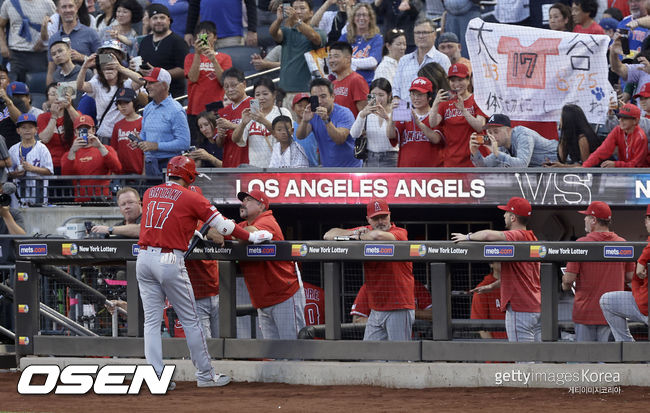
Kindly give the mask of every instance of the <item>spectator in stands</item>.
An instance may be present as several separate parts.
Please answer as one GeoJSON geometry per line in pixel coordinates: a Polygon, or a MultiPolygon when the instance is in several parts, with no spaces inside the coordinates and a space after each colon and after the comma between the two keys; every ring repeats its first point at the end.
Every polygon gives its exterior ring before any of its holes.
{"type": "Polygon", "coordinates": [[[571,9],[573,20],[575,24],[572,32],[591,34],[605,34],[604,30],[599,24],[594,21],[598,8],[598,4],[596,0],[573,0],[571,9]]]}
{"type": "Polygon", "coordinates": [[[138,42],[137,40],[138,34],[133,26],[142,21],[143,15],[143,11],[142,7],[137,0],[118,0],[115,4],[115,19],[112,25],[106,27],[100,31],[100,38],[104,40],[113,39],[120,41],[127,47],[128,56],[136,56],[138,53],[138,42]]]}
{"type": "Polygon", "coordinates": [[[194,53],[189,54],[185,57],[184,66],[184,72],[188,80],[188,102],[187,111],[192,141],[192,145],[196,145],[200,137],[196,127],[197,115],[205,110],[206,104],[223,100],[224,92],[221,82],[222,73],[232,66],[232,59],[228,54],[216,52],[214,48],[217,37],[217,29],[212,21],[202,21],[196,27],[195,34],[194,53]]]}
{"type": "MultiPolygon", "coordinates": [[[[140,72],[149,77],[154,67],[159,67],[166,70],[170,74],[172,79],[170,87],[171,94],[174,98],[185,95],[186,91],[184,67],[184,61],[189,49],[183,38],[170,30],[171,23],[169,10],[164,5],[158,4],[151,4],[147,9],[153,32],[142,39],[140,44],[139,53],[143,60],[140,72]]],[[[132,60],[131,65],[135,65],[132,60]]]]}
{"type": "Polygon", "coordinates": [[[401,111],[407,110],[399,120],[394,120],[396,109],[400,110],[400,99],[393,99],[386,128],[386,135],[392,141],[398,141],[394,144],[399,145],[398,167],[437,167],[442,165],[443,160],[441,155],[442,146],[440,133],[433,131],[429,126],[429,114],[431,103],[433,99],[433,85],[427,78],[419,77],[413,80],[410,89],[410,100],[412,104],[412,111],[401,107],[401,111]]]}
{"type": "Polygon", "coordinates": [[[276,140],[271,133],[272,127],[272,121],[278,116],[282,115],[290,117],[291,113],[288,109],[279,107],[275,105],[276,93],[275,83],[269,77],[262,77],[256,81],[253,89],[256,105],[243,110],[241,121],[232,133],[232,139],[234,143],[241,147],[248,147],[248,157],[250,166],[264,168],[268,167],[273,149],[276,140]]]}
{"type": "MultiPolygon", "coordinates": [[[[41,37],[44,43],[47,44],[50,37],[54,35],[60,28],[61,24],[61,19],[59,2],[56,0],[57,12],[49,17],[41,27],[41,37]]],[[[87,4],[86,5],[87,0],[74,0],[75,7],[77,8],[77,15],[80,23],[90,28],[94,28],[96,19],[94,15],[90,14],[87,4]]]]}
{"type": "Polygon", "coordinates": [[[570,7],[563,3],[558,2],[553,4],[549,10],[549,27],[551,30],[562,31],[573,31],[573,26],[572,11],[570,7]]]}
{"type": "Polygon", "coordinates": [[[294,131],[293,136],[294,140],[303,147],[305,153],[309,161],[309,167],[315,167],[320,165],[320,159],[318,151],[318,144],[314,135],[313,131],[309,133],[307,137],[303,139],[297,139],[296,134],[302,115],[309,103],[310,95],[307,93],[298,93],[293,97],[292,107],[294,118],[298,120],[293,122],[293,127],[294,131]]]}
{"type": "Polygon", "coordinates": [[[221,146],[217,143],[218,137],[217,117],[212,111],[202,111],[197,118],[197,126],[201,136],[197,143],[198,147],[194,150],[189,152],[187,156],[194,160],[198,167],[222,167],[223,150],[220,148],[224,145],[221,139],[221,146]]]}
{"type": "MultiPolygon", "coordinates": [[[[188,16],[189,4],[189,0],[151,0],[150,4],[159,4],[167,7],[170,13],[171,25],[171,30],[176,34],[182,37],[188,31],[192,34],[193,27],[186,31],[187,25],[186,27],[188,16]]],[[[191,41],[188,45],[189,46],[193,45],[191,41]]],[[[147,34],[150,32],[143,32],[143,34],[147,34]]],[[[143,29],[145,28],[143,23],[143,29]]]]}
{"type": "Polygon", "coordinates": [[[57,10],[52,0],[26,1],[21,2],[15,1],[5,1],[0,8],[0,51],[4,59],[10,62],[12,78],[22,82],[26,82],[26,73],[43,72],[47,71],[47,59],[46,46],[43,42],[40,35],[41,23],[57,10]],[[7,40],[7,24],[9,26],[7,40]]]}
{"type": "Polygon", "coordinates": [[[558,148],[558,161],[546,166],[559,167],[580,167],[597,148],[600,144],[600,140],[589,123],[583,111],[578,105],[568,104],[563,107],[559,124],[560,132],[558,148]]]}
{"type": "Polygon", "coordinates": [[[619,125],[611,131],[601,145],[591,154],[587,160],[583,162],[583,167],[592,167],[599,166],[604,168],[615,167],[642,167],[646,166],[646,157],[648,149],[648,142],[644,132],[639,126],[640,112],[639,108],[632,104],[628,103],[622,107],[617,115],[619,119],[619,125]],[[608,158],[613,156],[616,149],[618,150],[618,160],[615,161],[608,158]]]}
{"type": "Polygon", "coordinates": [[[324,32],[327,37],[327,45],[331,44],[339,40],[341,36],[347,32],[348,26],[347,22],[348,12],[352,10],[357,0],[325,0],[319,9],[315,11],[312,20],[312,24],[324,32]],[[329,10],[334,6],[336,10],[329,10]]]}
{"type": "Polygon", "coordinates": [[[243,72],[235,68],[231,68],[223,72],[222,79],[222,84],[227,98],[231,103],[219,111],[220,118],[217,120],[218,132],[218,137],[217,144],[223,147],[223,168],[237,167],[242,164],[248,164],[248,148],[239,146],[233,142],[232,137],[233,132],[241,121],[243,110],[249,108],[251,99],[246,93],[246,81],[243,72]]]}
{"type": "Polygon", "coordinates": [[[7,169],[11,167],[12,165],[11,159],[8,150],[4,137],[0,134],[0,184],[1,184],[7,181],[7,169]]]}
{"type": "Polygon", "coordinates": [[[446,32],[441,34],[438,40],[438,50],[442,53],[446,55],[449,59],[452,65],[460,63],[466,66],[469,70],[469,74],[471,75],[472,69],[470,60],[466,58],[461,55],[462,46],[455,33],[446,32]]]}
{"type": "Polygon", "coordinates": [[[386,123],[389,119],[390,105],[392,97],[392,89],[389,81],[383,78],[373,80],[370,86],[371,87],[368,103],[359,113],[350,131],[350,135],[356,140],[361,136],[364,131],[368,141],[367,152],[367,158],[364,162],[363,167],[396,167],[398,158],[398,148],[392,144],[387,135],[386,130],[386,123]]]}
{"type": "Polygon", "coordinates": [[[147,81],[146,87],[151,100],[145,108],[143,113],[141,137],[143,141],[138,143],[139,148],[145,152],[145,176],[164,176],[164,171],[169,160],[187,150],[190,144],[190,134],[185,113],[182,106],[170,96],[169,89],[172,81],[170,73],[164,69],[156,67],[143,79],[147,81]]]}
{"type": "Polygon", "coordinates": [[[618,23],[619,22],[612,18],[604,18],[599,21],[599,24],[603,29],[606,35],[610,37],[610,39],[613,39],[614,33],[616,32],[618,24],[618,23]]]}
{"type": "Polygon", "coordinates": [[[339,40],[340,41],[349,43],[352,47],[352,69],[362,76],[369,85],[374,77],[374,72],[382,57],[383,38],[379,31],[376,21],[376,16],[371,6],[366,3],[359,3],[352,8],[351,14],[352,18],[346,35],[342,35],[339,40]]]}
{"type": "Polygon", "coordinates": [[[10,83],[9,73],[5,66],[0,65],[0,135],[5,138],[7,146],[10,147],[19,142],[20,138],[16,130],[16,126],[14,122],[17,121],[21,113],[14,103],[7,94],[6,90],[10,83]]]}
{"type": "MultiPolygon", "coordinates": [[[[568,292],[575,284],[575,297],[573,305],[573,320],[575,327],[576,341],[593,341],[608,342],[611,332],[600,308],[599,301],[603,294],[612,291],[623,291],[626,282],[631,281],[634,273],[634,262],[612,262],[569,262],[562,278],[562,289],[568,292]]],[[[584,217],[586,236],[578,238],[578,242],[585,241],[590,242],[617,242],[626,240],[610,230],[612,215],[611,209],[606,203],[599,201],[593,201],[586,210],[579,211],[584,217]]]]}
{"type": "Polygon", "coordinates": [[[426,64],[432,62],[439,63],[446,72],[451,65],[449,58],[435,48],[436,34],[437,25],[432,21],[427,19],[419,19],[416,23],[414,31],[416,50],[404,56],[399,62],[397,72],[393,84],[393,95],[409,103],[410,85],[417,76],[418,70],[426,64]]]}
{"type": "MultiPolygon", "coordinates": [[[[72,53],[69,43],[61,40],[51,44],[49,49],[53,62],[56,66],[56,70],[52,73],[52,82],[48,83],[68,83],[72,82],[76,83],[77,78],[81,69],[81,65],[76,64],[73,62],[71,57],[72,53]]],[[[92,70],[87,69],[84,76],[84,81],[89,81],[93,76],[92,70]]],[[[78,104],[83,92],[78,90],[73,100],[75,106],[78,104]]]]}
{"type": "MultiPolygon", "coordinates": [[[[640,107],[644,111],[644,116],[639,119],[639,125],[644,132],[646,137],[650,136],[650,83],[645,83],[638,94],[634,95],[634,98],[638,100],[640,107]]],[[[618,104],[612,100],[610,103],[610,110],[608,113],[608,118],[605,125],[605,130],[612,130],[619,124],[613,110],[618,109],[618,104]]],[[[650,160],[647,160],[647,164],[650,165],[650,160]]],[[[650,155],[650,145],[649,147],[649,157],[650,155]]]]}
{"type": "MultiPolygon", "coordinates": [[[[444,31],[455,35],[459,50],[457,51],[465,58],[469,57],[468,55],[465,35],[469,21],[476,17],[480,17],[481,13],[480,5],[476,1],[468,0],[448,0],[443,2],[446,13],[444,20],[444,31]]],[[[439,44],[439,50],[446,54],[443,50],[439,44]]],[[[452,60],[452,64],[457,63],[452,60]]]]}
{"type": "Polygon", "coordinates": [[[323,47],[326,42],[326,37],[324,32],[311,26],[311,20],[313,13],[313,8],[311,0],[294,0],[291,7],[282,6],[278,7],[276,19],[270,27],[270,34],[275,41],[282,45],[282,52],[279,87],[287,93],[283,106],[288,106],[296,92],[305,92],[304,87],[310,82],[311,74],[303,53],[323,47]],[[287,16],[283,23],[283,9],[287,16]]]}
{"type": "Polygon", "coordinates": [[[217,2],[208,2],[200,0],[189,0],[189,8],[188,12],[185,39],[188,45],[192,45],[195,40],[192,35],[194,28],[198,21],[213,21],[217,27],[217,48],[245,45],[253,47],[257,45],[257,6],[255,0],[224,0],[217,2]],[[245,6],[247,23],[245,40],[244,42],[243,6],[245,6]]]}
{"type": "Polygon", "coordinates": [[[118,190],[116,196],[117,204],[124,219],[119,224],[114,226],[98,225],[92,227],[92,233],[106,234],[108,236],[116,236],[122,238],[139,238],[140,226],[142,214],[142,207],[139,193],[132,187],[125,186],[118,190]]]}
{"type": "MultiPolygon", "coordinates": [[[[258,309],[259,322],[263,339],[297,339],[298,333],[305,325],[304,315],[305,301],[305,294],[297,275],[295,264],[290,261],[266,261],[259,261],[239,262],[254,307],[258,309]]],[[[236,225],[251,233],[258,230],[266,230],[272,233],[274,241],[283,241],[284,237],[282,231],[269,207],[269,197],[260,190],[253,190],[248,192],[239,192],[237,196],[242,203],[240,207],[240,217],[244,220],[236,225]]]]}
{"type": "MultiPolygon", "coordinates": [[[[103,30],[113,25],[115,21],[116,17],[116,0],[97,0],[97,3],[101,11],[101,13],[96,16],[95,24],[92,26],[98,33],[102,33],[103,30]]],[[[104,37],[100,39],[105,40],[104,37]]]]}
{"type": "Polygon", "coordinates": [[[376,69],[374,75],[374,79],[383,78],[387,79],[392,85],[393,83],[395,74],[397,70],[399,60],[403,57],[406,50],[406,38],[403,30],[399,29],[393,29],[389,31],[384,39],[383,56],[380,63],[376,69]]]}
{"type": "Polygon", "coordinates": [[[264,58],[263,58],[258,54],[255,53],[251,55],[251,63],[255,68],[259,72],[281,67],[280,66],[280,63],[282,46],[277,45],[268,52],[264,58]]]}
{"type": "Polygon", "coordinates": [[[610,7],[604,10],[601,20],[607,18],[612,18],[619,22],[623,20],[624,16],[629,15],[630,12],[627,4],[627,0],[608,0],[608,2],[611,6],[615,5],[619,7],[610,7]],[[614,3],[622,3],[620,6],[614,3]]]}
{"type": "MultiPolygon", "coordinates": [[[[75,139],[69,151],[64,154],[61,161],[63,175],[107,175],[119,173],[122,167],[115,151],[112,147],[103,145],[95,134],[94,121],[88,115],[81,115],[74,120],[75,139]]],[[[82,179],[75,182],[75,202],[101,201],[106,202],[111,197],[110,190],[110,179],[82,179]]]]}
{"type": "MultiPolygon", "coordinates": [[[[18,133],[20,135],[21,141],[9,148],[9,153],[12,165],[9,171],[9,177],[13,179],[34,176],[47,176],[53,174],[53,168],[52,159],[49,151],[45,145],[36,139],[37,131],[37,122],[36,118],[33,114],[23,113],[20,116],[16,124],[18,133]]],[[[24,180],[18,181],[18,192],[22,205],[47,204],[47,191],[48,181],[24,180]]]]}
{"type": "Polygon", "coordinates": [[[25,83],[16,81],[9,84],[6,90],[8,96],[18,104],[21,106],[23,113],[29,113],[37,117],[44,112],[42,109],[32,106],[32,99],[30,94],[29,87],[25,83]]]}
{"type": "Polygon", "coordinates": [[[115,99],[117,108],[120,114],[123,118],[115,123],[110,140],[110,145],[116,152],[122,166],[121,174],[144,174],[144,154],[141,149],[137,146],[137,137],[142,128],[142,118],[137,112],[137,94],[132,88],[120,88],[117,92],[115,99]]]}
{"type": "Polygon", "coordinates": [[[280,115],[273,119],[272,126],[272,133],[276,140],[276,142],[273,146],[271,157],[269,164],[269,168],[300,168],[309,166],[309,161],[302,146],[295,141],[293,137],[294,133],[291,117],[280,115]]]}
{"type": "MultiPolygon", "coordinates": [[[[371,310],[366,325],[364,340],[409,341],[415,316],[413,262],[364,261],[364,267],[365,283],[369,306],[371,310]]],[[[368,225],[350,229],[332,228],[324,234],[323,239],[330,241],[342,236],[357,240],[391,242],[408,240],[408,234],[406,230],[395,225],[391,221],[390,208],[384,199],[372,199],[367,205],[367,218],[368,225]]]]}
{"type": "Polygon", "coordinates": [[[645,16],[648,16],[648,11],[645,5],[646,0],[628,0],[630,14],[620,21],[618,27],[620,29],[630,30],[628,34],[630,52],[641,50],[643,42],[648,34],[648,29],[642,26],[639,22],[639,20],[646,21],[645,16]]]}
{"type": "Polygon", "coordinates": [[[512,128],[510,120],[505,114],[494,114],[489,118],[485,127],[487,140],[484,136],[481,144],[479,133],[472,133],[469,143],[472,163],[478,167],[488,166],[493,167],[537,167],[555,162],[557,158],[557,151],[558,141],[546,139],[533,130],[520,126],[512,128]],[[479,150],[480,145],[488,147],[491,153],[485,158],[479,150]]]}
{"type": "Polygon", "coordinates": [[[514,23],[518,25],[529,26],[531,22],[530,17],[530,0],[496,0],[496,2],[494,10],[496,19],[498,23],[514,23]]]}
{"type": "MultiPolygon", "coordinates": [[[[500,310],[500,274],[494,274],[495,269],[493,264],[489,264],[491,270],[476,287],[469,291],[472,295],[472,302],[471,306],[470,319],[486,319],[505,320],[505,313],[500,310]]],[[[505,331],[494,331],[480,330],[479,334],[482,339],[507,339],[507,335],[505,331]]]]}
{"type": "Polygon", "coordinates": [[[487,116],[483,113],[474,100],[474,95],[470,92],[471,80],[469,69],[463,63],[456,63],[449,68],[448,77],[451,88],[450,92],[439,89],[430,111],[429,124],[433,127],[437,127],[441,130],[445,143],[442,154],[444,167],[473,167],[468,144],[471,134],[482,131],[487,116]]]}
{"type": "Polygon", "coordinates": [[[131,88],[137,90],[144,84],[140,74],[122,65],[125,55],[122,44],[114,39],[104,42],[97,55],[93,54],[83,65],[77,77],[77,90],[83,91],[95,99],[98,117],[97,135],[104,144],[108,144],[112,135],[115,123],[122,117],[116,105],[116,96],[120,88],[131,88]],[[86,69],[96,67],[97,73],[90,81],[86,82],[85,77],[86,69]],[[103,57],[112,59],[108,62],[100,62],[103,57]]]}
{"type": "Polygon", "coordinates": [[[423,5],[421,0],[375,0],[374,4],[376,9],[376,14],[383,17],[383,26],[384,32],[394,28],[401,29],[406,33],[408,47],[410,52],[415,44],[417,46],[418,41],[414,41],[415,31],[414,27],[418,26],[418,17],[420,10],[423,10],[423,5]]]}
{"type": "Polygon", "coordinates": [[[444,70],[440,64],[434,62],[430,62],[423,66],[418,70],[417,75],[419,77],[424,77],[430,80],[433,86],[433,91],[437,91],[441,89],[446,91],[450,91],[451,89],[447,75],[448,71],[444,70]]]}
{"type": "MultiPolygon", "coordinates": [[[[615,341],[619,342],[624,341],[631,342],[635,341],[630,332],[628,325],[628,321],[637,322],[648,324],[648,278],[647,267],[650,256],[650,237],[648,237],[649,244],[643,249],[642,253],[637,262],[635,273],[632,279],[631,286],[631,291],[614,291],[603,294],[600,298],[600,306],[614,337],[615,341]]],[[[650,205],[646,209],[645,222],[646,231],[650,234],[650,205]]]]}
{"type": "MultiPolygon", "coordinates": [[[[523,262],[505,261],[493,264],[495,278],[499,275],[501,293],[500,306],[501,311],[506,312],[506,329],[509,341],[526,342],[541,341],[541,321],[540,317],[541,305],[540,262],[523,262]]],[[[499,205],[498,208],[505,211],[504,216],[506,231],[484,230],[469,234],[455,233],[451,234],[453,242],[474,241],[491,241],[502,242],[525,241],[538,241],[533,231],[526,229],[533,209],[530,204],[525,198],[512,197],[506,205],[499,205]]]]}
{"type": "MultiPolygon", "coordinates": [[[[0,234],[4,235],[8,234],[13,235],[26,235],[24,218],[20,210],[7,206],[0,206],[0,234]]],[[[0,264],[7,265],[15,262],[15,255],[14,251],[15,247],[13,243],[14,240],[8,237],[0,237],[0,248],[3,252],[0,256],[0,264]]],[[[0,193],[2,195],[4,184],[14,185],[11,183],[4,183],[0,185],[0,193]]],[[[8,328],[11,328],[12,323],[2,324],[8,328]]]]}
{"type": "Polygon", "coordinates": [[[354,157],[354,141],[349,133],[354,121],[354,116],[349,109],[335,103],[334,90],[331,82],[326,79],[318,78],[311,81],[310,86],[311,96],[317,96],[320,104],[313,113],[310,107],[306,107],[302,114],[302,118],[296,133],[297,139],[304,139],[313,131],[315,137],[318,144],[322,167],[360,167],[362,162],[354,157]]]}
{"type": "Polygon", "coordinates": [[[333,83],[335,99],[335,103],[348,108],[356,118],[359,111],[364,108],[367,103],[367,95],[369,91],[368,84],[362,76],[353,70],[351,66],[352,54],[352,49],[349,43],[343,42],[336,42],[329,47],[328,62],[330,70],[336,77],[333,83]]]}
{"type": "MultiPolygon", "coordinates": [[[[58,5],[58,10],[60,17],[60,23],[55,33],[49,37],[48,49],[57,42],[68,39],[71,49],[71,57],[73,62],[80,63],[84,63],[87,57],[94,53],[101,45],[99,37],[96,31],[87,26],[82,24],[77,13],[80,6],[76,4],[74,0],[59,0],[58,5]]],[[[47,79],[48,84],[53,81],[53,74],[56,67],[50,55],[49,59],[47,79]]]]}

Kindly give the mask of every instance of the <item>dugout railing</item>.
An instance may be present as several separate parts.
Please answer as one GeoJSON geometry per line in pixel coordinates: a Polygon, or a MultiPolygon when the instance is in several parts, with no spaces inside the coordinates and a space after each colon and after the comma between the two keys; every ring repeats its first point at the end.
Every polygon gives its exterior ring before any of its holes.
{"type": "MultiPolygon", "coordinates": [[[[609,362],[645,362],[650,360],[650,343],[646,341],[630,343],[588,343],[558,342],[558,322],[559,264],[568,261],[635,261],[646,244],[641,242],[603,243],[579,242],[580,253],[573,253],[578,244],[574,242],[496,243],[469,242],[458,244],[442,241],[423,242],[287,241],[268,244],[252,245],[228,242],[223,248],[211,243],[199,243],[190,259],[216,259],[220,261],[220,339],[208,339],[210,354],[215,358],[239,359],[385,360],[436,361],[482,361],[609,362]],[[370,342],[341,340],[340,274],[342,261],[425,261],[430,266],[433,319],[431,323],[433,339],[405,342],[370,342]],[[449,263],[512,261],[541,261],[542,312],[542,343],[513,343],[483,340],[452,340],[451,297],[449,263]],[[236,338],[235,262],[241,260],[284,260],[322,262],[325,297],[325,340],[269,340],[236,338]]],[[[136,240],[60,240],[35,239],[16,241],[16,277],[14,283],[14,298],[16,313],[16,357],[29,355],[52,356],[100,356],[143,357],[143,315],[135,273],[135,265],[138,249],[136,240]],[[126,337],[80,337],[39,335],[39,311],[19,311],[21,305],[33,309],[39,308],[40,267],[46,265],[93,265],[125,261],[127,270],[128,331],[126,337]]],[[[178,358],[189,356],[185,339],[163,339],[165,357],[178,358]]],[[[474,325],[481,320],[470,320],[474,325]]],[[[486,320],[487,326],[494,320],[486,320]]]]}

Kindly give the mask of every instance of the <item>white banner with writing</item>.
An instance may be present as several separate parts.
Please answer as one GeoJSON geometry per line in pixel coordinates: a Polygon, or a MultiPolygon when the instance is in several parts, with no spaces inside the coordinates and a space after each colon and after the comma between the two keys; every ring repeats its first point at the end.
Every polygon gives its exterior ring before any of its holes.
{"type": "Polygon", "coordinates": [[[575,104],[581,107],[590,123],[604,123],[613,90],[608,80],[607,48],[610,40],[608,36],[555,31],[522,26],[488,23],[476,18],[470,21],[466,33],[466,40],[472,65],[475,99],[480,108],[487,114],[502,113],[508,115],[512,120],[531,121],[559,121],[562,107],[566,104],[575,104]]]}

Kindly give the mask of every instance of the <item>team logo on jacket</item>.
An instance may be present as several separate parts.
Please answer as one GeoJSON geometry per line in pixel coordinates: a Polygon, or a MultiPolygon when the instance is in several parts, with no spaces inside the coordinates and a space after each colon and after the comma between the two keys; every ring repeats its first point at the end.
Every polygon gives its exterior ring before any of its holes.
{"type": "Polygon", "coordinates": [[[545,257],[547,253],[547,249],[545,246],[541,245],[531,245],[530,248],[530,257],[537,258],[543,258],[545,257]]]}
{"type": "Polygon", "coordinates": [[[386,244],[370,244],[364,246],[364,256],[394,256],[394,245],[386,244]]]}
{"type": "Polygon", "coordinates": [[[306,244],[292,244],[291,256],[293,256],[298,257],[298,256],[302,257],[306,256],[308,252],[308,248],[306,244]]]}
{"type": "Polygon", "coordinates": [[[514,245],[484,245],[484,257],[514,257],[514,245]]]}
{"type": "Polygon", "coordinates": [[[77,255],[78,251],[78,248],[76,244],[72,243],[65,243],[63,244],[62,245],[62,255],[72,256],[77,255]]]}
{"type": "Polygon", "coordinates": [[[411,244],[410,247],[410,252],[409,256],[416,257],[418,256],[421,257],[425,256],[427,251],[426,246],[427,245],[421,244],[411,244]]]}
{"type": "Polygon", "coordinates": [[[276,245],[248,245],[247,248],[247,257],[276,257],[276,245]]]}
{"type": "Polygon", "coordinates": [[[19,256],[43,256],[47,255],[47,244],[23,244],[19,246],[19,256]]]}
{"type": "Polygon", "coordinates": [[[634,246],[604,246],[604,258],[634,258],[634,246]]]}

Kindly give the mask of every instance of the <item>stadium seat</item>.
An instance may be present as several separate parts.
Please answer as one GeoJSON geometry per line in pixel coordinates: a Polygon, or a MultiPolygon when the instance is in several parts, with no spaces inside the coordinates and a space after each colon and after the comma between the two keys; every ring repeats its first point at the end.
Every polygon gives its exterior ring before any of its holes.
{"type": "Polygon", "coordinates": [[[37,93],[46,94],[46,87],[47,89],[46,80],[47,72],[34,72],[32,73],[27,73],[26,76],[26,82],[25,82],[28,86],[31,94],[37,93]]]}
{"type": "Polygon", "coordinates": [[[32,106],[37,108],[42,109],[43,104],[47,99],[47,95],[43,93],[33,93],[30,89],[30,94],[32,101],[32,106]]]}
{"type": "Polygon", "coordinates": [[[261,49],[259,47],[237,46],[231,46],[217,49],[218,52],[227,54],[231,56],[233,64],[233,66],[242,71],[246,76],[253,74],[257,72],[252,64],[250,63],[251,59],[251,55],[256,53],[260,54],[261,49]]]}

